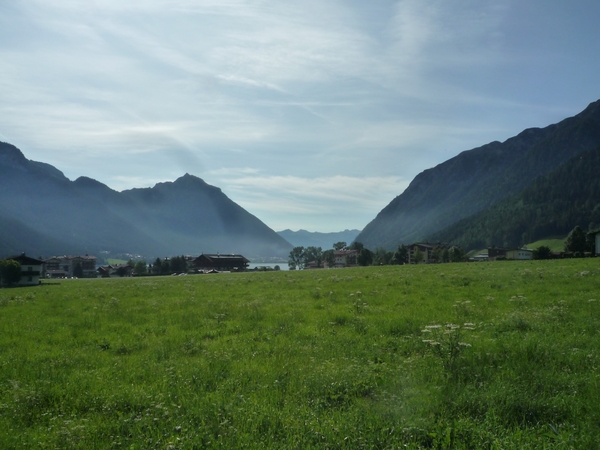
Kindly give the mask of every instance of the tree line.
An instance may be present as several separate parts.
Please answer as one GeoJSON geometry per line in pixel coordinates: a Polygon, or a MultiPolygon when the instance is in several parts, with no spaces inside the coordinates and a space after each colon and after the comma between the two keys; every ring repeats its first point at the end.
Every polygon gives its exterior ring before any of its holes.
{"type": "Polygon", "coordinates": [[[148,264],[144,261],[140,261],[134,262],[130,260],[128,264],[133,268],[134,274],[138,276],[161,275],[170,275],[174,273],[187,273],[189,268],[187,259],[183,256],[173,256],[173,257],[161,259],[157,257],[153,263],[148,264]]]}
{"type": "Polygon", "coordinates": [[[306,267],[320,267],[325,263],[330,267],[335,266],[335,251],[346,250],[354,250],[358,252],[357,259],[357,265],[361,266],[380,265],[399,265],[408,263],[408,248],[404,245],[399,245],[395,252],[389,251],[380,246],[373,251],[367,248],[360,242],[353,242],[350,246],[345,242],[341,241],[333,244],[332,249],[324,250],[320,247],[311,246],[307,247],[299,246],[293,248],[289,255],[288,264],[290,270],[303,269],[306,267]]]}

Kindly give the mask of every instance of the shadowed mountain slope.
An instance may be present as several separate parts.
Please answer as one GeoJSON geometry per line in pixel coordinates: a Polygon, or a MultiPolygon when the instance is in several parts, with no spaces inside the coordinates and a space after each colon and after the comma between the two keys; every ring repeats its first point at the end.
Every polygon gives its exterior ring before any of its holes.
{"type": "Polygon", "coordinates": [[[95,253],[102,251],[159,256],[185,254],[198,254],[202,252],[243,253],[249,256],[286,256],[292,246],[258,219],[233,202],[217,188],[209,185],[197,177],[186,175],[171,183],[160,183],[151,188],[118,192],[95,180],[85,177],[70,181],[57,169],[47,164],[27,160],[18,148],[0,142],[0,219],[6,227],[0,235],[0,250],[4,253],[27,251],[31,254],[95,253]]]}
{"type": "Polygon", "coordinates": [[[538,177],[549,173],[580,153],[600,145],[600,101],[595,101],[578,115],[541,129],[536,128],[528,129],[502,143],[494,142],[472,150],[466,151],[443,163],[418,175],[404,192],[396,198],[377,215],[355,239],[370,248],[381,246],[392,250],[399,244],[406,244],[425,239],[460,220],[487,209],[499,201],[516,194],[529,185],[538,177]]]}
{"type": "Polygon", "coordinates": [[[591,150],[578,154],[549,174],[539,177],[519,193],[497,203],[490,208],[460,221],[441,231],[430,236],[430,241],[443,241],[458,245],[468,250],[485,248],[493,245],[505,247],[518,246],[552,236],[566,236],[577,224],[584,229],[597,229],[600,225],[600,150],[599,146],[591,150]]]}

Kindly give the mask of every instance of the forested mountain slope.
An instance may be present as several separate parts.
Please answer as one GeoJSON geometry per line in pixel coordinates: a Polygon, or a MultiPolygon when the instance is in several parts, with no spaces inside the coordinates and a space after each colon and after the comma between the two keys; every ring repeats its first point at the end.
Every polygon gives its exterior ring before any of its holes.
{"type": "Polygon", "coordinates": [[[505,247],[522,245],[526,243],[553,236],[566,236],[577,224],[584,229],[600,227],[600,146],[574,157],[549,174],[537,178],[526,188],[519,193],[499,202],[489,209],[462,220],[439,232],[429,236],[429,240],[447,242],[459,245],[468,250],[485,248],[493,245],[505,247]]]}
{"type": "Polygon", "coordinates": [[[504,199],[519,192],[541,175],[547,174],[580,153],[600,145],[600,101],[595,101],[578,115],[541,129],[528,129],[502,143],[494,142],[472,150],[466,151],[443,163],[418,175],[405,191],[384,208],[373,221],[369,223],[356,239],[370,248],[381,246],[391,249],[402,243],[406,244],[425,239],[458,221],[484,210],[504,199]]]}

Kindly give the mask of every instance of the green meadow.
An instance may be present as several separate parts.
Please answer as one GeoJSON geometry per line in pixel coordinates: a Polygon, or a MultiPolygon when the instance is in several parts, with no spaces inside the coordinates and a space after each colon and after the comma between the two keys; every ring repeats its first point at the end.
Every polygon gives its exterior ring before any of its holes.
{"type": "Polygon", "coordinates": [[[202,449],[206,448],[335,449],[431,448],[436,449],[538,449],[597,448],[600,434],[600,259],[594,259],[372,267],[354,269],[249,273],[124,279],[66,280],[37,287],[0,290],[0,448],[80,449],[202,449]]]}
{"type": "Polygon", "coordinates": [[[552,251],[556,252],[560,252],[564,251],[564,246],[565,238],[556,238],[554,239],[550,239],[540,240],[533,243],[527,245],[527,248],[533,249],[537,249],[538,247],[543,246],[549,247],[552,251]]]}

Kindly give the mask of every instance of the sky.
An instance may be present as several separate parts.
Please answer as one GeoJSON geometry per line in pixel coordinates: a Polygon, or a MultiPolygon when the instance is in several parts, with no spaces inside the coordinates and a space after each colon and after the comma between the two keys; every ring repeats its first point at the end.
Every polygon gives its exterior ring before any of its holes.
{"type": "Polygon", "coordinates": [[[527,128],[546,126],[578,113],[600,97],[600,2],[596,0],[326,0],[0,0],[0,140],[18,146],[27,158],[52,164],[72,180],[80,176],[91,177],[118,191],[174,180],[188,172],[213,185],[276,231],[286,229],[328,232],[363,228],[421,172],[464,151],[496,140],[503,141],[527,128]]]}

